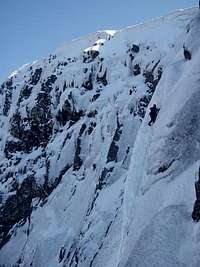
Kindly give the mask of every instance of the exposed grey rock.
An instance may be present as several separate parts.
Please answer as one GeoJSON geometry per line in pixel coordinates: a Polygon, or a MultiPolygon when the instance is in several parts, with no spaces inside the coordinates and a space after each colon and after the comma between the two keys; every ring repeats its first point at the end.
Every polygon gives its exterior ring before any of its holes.
{"type": "Polygon", "coordinates": [[[39,69],[36,69],[34,73],[31,77],[30,82],[31,85],[35,85],[39,82],[42,72],[42,68],[37,68],[39,69]]]}
{"type": "Polygon", "coordinates": [[[13,88],[12,83],[13,85],[12,78],[11,78],[9,79],[5,82],[5,98],[3,110],[3,115],[6,116],[7,116],[10,109],[12,97],[13,88]]]}
{"type": "Polygon", "coordinates": [[[94,61],[94,59],[98,57],[99,53],[99,51],[94,50],[90,50],[86,52],[84,52],[83,59],[83,63],[89,63],[94,61]]]}
{"type": "Polygon", "coordinates": [[[133,74],[136,76],[140,74],[141,74],[141,69],[139,64],[135,64],[133,68],[133,74]]]}
{"type": "Polygon", "coordinates": [[[118,118],[117,119],[117,128],[116,128],[114,136],[109,149],[107,157],[107,163],[113,161],[117,161],[117,155],[119,148],[117,144],[117,143],[119,140],[122,133],[122,127],[123,125],[119,123],[118,118]]]}
{"type": "Polygon", "coordinates": [[[97,75],[97,79],[96,77],[97,83],[100,83],[104,85],[105,87],[108,83],[107,78],[107,71],[106,69],[104,73],[101,77],[98,73],[97,75]]]}

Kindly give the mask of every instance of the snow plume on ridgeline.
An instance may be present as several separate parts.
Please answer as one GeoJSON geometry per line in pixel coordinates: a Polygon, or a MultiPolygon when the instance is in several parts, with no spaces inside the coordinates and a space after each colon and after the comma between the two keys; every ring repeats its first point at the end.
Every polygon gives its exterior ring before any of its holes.
{"type": "Polygon", "coordinates": [[[75,40],[48,57],[25,66],[6,80],[1,87],[0,123],[1,127],[0,146],[0,184],[1,204],[0,208],[1,242],[0,261],[2,266],[13,266],[54,267],[58,266],[85,267],[106,266],[110,267],[141,266],[198,266],[199,258],[199,225],[193,223],[191,215],[195,198],[194,184],[195,174],[199,166],[200,133],[199,128],[199,61],[200,19],[197,7],[172,13],[156,20],[117,31],[101,31],[86,37],[75,40]],[[148,108],[155,103],[161,108],[154,127],[148,127],[148,108]],[[191,60],[186,60],[183,46],[191,55],[191,60]]]}

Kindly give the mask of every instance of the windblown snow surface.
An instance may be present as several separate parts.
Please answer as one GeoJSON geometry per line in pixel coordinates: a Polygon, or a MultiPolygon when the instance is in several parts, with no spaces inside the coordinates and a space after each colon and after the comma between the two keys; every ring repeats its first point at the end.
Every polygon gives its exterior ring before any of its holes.
{"type": "Polygon", "coordinates": [[[1,239],[0,266],[37,267],[111,267],[160,266],[164,267],[179,266],[200,267],[200,225],[192,221],[191,215],[195,199],[194,185],[196,172],[200,164],[200,16],[198,8],[189,8],[139,25],[116,31],[101,31],[73,41],[59,49],[49,57],[24,66],[9,77],[1,87],[0,146],[1,239]],[[160,109],[156,123],[149,128],[149,107],[155,103],[160,109]],[[183,54],[183,44],[192,53],[192,60],[186,60],[183,54]]]}

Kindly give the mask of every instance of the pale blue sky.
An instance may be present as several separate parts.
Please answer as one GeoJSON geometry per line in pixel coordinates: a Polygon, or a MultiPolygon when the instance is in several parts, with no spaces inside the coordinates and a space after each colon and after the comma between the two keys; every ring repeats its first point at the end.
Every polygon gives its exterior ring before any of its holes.
{"type": "Polygon", "coordinates": [[[0,0],[0,32],[1,36],[0,47],[0,82],[4,80],[10,73],[24,64],[35,60],[45,56],[52,52],[63,43],[77,37],[103,29],[117,29],[145,21],[158,16],[164,15],[179,8],[183,8],[197,5],[199,1],[193,0],[137,0],[54,0],[0,0]]]}

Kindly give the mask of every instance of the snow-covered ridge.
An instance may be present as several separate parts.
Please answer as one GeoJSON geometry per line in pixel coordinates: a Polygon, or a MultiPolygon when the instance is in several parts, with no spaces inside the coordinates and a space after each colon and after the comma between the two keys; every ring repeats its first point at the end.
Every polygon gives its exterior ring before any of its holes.
{"type": "Polygon", "coordinates": [[[60,266],[73,267],[184,266],[199,266],[199,225],[193,223],[191,216],[195,199],[194,183],[195,173],[199,168],[200,133],[198,125],[200,121],[199,67],[200,16],[197,7],[179,11],[143,24],[116,31],[101,31],[76,40],[60,48],[49,57],[24,66],[9,77],[0,88],[0,199],[0,239],[1,243],[0,266],[9,266],[56,267],[60,266]],[[161,108],[154,127],[148,127],[148,109],[154,102],[161,108]],[[188,61],[184,56],[183,45],[192,57],[188,61]]]}
{"type": "Polygon", "coordinates": [[[82,38],[77,38],[68,43],[64,44],[56,50],[56,53],[64,53],[64,51],[69,49],[69,47],[73,47],[73,45],[82,42],[88,41],[92,43],[93,43],[99,38],[103,38],[107,39],[110,37],[124,33],[130,32],[130,31],[135,33],[143,31],[148,31],[153,28],[156,28],[163,24],[168,23],[172,24],[175,23],[180,22],[184,20],[184,25],[186,21],[190,22],[191,19],[194,15],[194,13],[198,13],[198,8],[194,7],[189,8],[177,10],[165,16],[163,16],[153,19],[150,21],[145,22],[137,24],[133,26],[128,26],[125,28],[120,29],[116,30],[104,30],[96,32],[86,36],[80,37],[82,38]]]}

